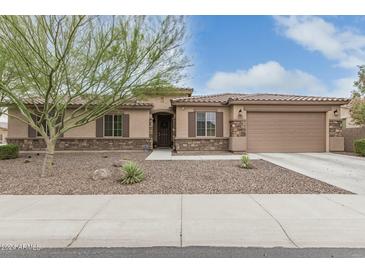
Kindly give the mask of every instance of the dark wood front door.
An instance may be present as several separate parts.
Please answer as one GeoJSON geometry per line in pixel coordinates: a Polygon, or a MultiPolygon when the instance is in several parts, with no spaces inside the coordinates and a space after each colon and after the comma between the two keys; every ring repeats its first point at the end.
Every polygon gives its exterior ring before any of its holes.
{"type": "Polygon", "coordinates": [[[169,115],[159,115],[158,118],[157,137],[157,145],[161,147],[169,147],[171,144],[171,116],[169,115]]]}

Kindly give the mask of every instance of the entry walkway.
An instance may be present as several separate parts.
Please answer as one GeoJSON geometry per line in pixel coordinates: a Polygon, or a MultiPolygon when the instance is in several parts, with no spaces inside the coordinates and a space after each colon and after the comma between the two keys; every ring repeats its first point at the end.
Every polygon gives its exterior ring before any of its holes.
{"type": "Polygon", "coordinates": [[[10,196],[2,195],[0,199],[0,244],[5,245],[30,245],[41,247],[93,247],[192,246],[291,247],[365,247],[365,195],[359,195],[94,195],[90,195],[10,196]]]}
{"type": "MultiPolygon", "coordinates": [[[[148,160],[238,160],[242,157],[241,156],[240,154],[235,154],[213,155],[172,155],[172,153],[170,149],[154,149],[152,153],[145,159],[148,160]]],[[[252,159],[260,159],[259,155],[253,154],[249,154],[251,160],[252,159]]]]}

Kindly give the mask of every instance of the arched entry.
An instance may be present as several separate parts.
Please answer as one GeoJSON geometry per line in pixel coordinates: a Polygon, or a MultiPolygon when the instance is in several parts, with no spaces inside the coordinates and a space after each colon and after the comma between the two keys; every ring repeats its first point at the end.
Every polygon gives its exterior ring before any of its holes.
{"type": "Polygon", "coordinates": [[[171,147],[172,145],[172,116],[174,116],[170,113],[164,112],[153,113],[153,119],[154,139],[154,147],[171,147]]]}

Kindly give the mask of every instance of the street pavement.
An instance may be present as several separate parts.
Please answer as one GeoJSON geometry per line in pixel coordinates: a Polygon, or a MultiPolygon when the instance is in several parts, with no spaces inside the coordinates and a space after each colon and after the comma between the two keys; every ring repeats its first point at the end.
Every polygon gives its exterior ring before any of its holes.
{"type": "Polygon", "coordinates": [[[35,251],[27,250],[14,250],[0,251],[0,258],[25,258],[29,257],[36,258],[127,258],[365,258],[365,248],[283,248],[279,247],[275,248],[233,247],[141,247],[139,248],[46,248],[35,251]]]}

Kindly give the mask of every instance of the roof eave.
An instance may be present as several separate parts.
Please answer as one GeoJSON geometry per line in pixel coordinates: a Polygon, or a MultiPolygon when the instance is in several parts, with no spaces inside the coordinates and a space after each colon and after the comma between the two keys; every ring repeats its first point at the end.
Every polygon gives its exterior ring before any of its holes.
{"type": "MultiPolygon", "coordinates": [[[[151,104],[146,104],[144,105],[121,105],[117,107],[114,108],[116,109],[152,109],[153,107],[153,105],[151,104]]],[[[82,106],[81,104],[73,104],[68,106],[70,107],[68,108],[78,108],[82,106]]],[[[93,106],[92,104],[91,107],[93,106]]]]}
{"type": "Polygon", "coordinates": [[[230,100],[227,102],[177,102],[171,101],[172,105],[177,106],[216,106],[239,105],[343,105],[348,104],[350,100],[341,100],[337,101],[333,100],[313,101],[283,100],[276,100],[278,101],[272,100],[230,100]]]}
{"type": "Polygon", "coordinates": [[[342,101],[344,100],[338,101],[333,100],[313,101],[308,101],[302,100],[304,101],[292,100],[276,100],[278,101],[272,100],[246,100],[248,101],[240,100],[236,100],[234,101],[230,101],[229,100],[228,105],[258,105],[256,104],[265,105],[269,104],[272,105],[341,105],[348,104],[350,100],[342,101]]]}
{"type": "Polygon", "coordinates": [[[170,103],[174,106],[225,106],[227,105],[225,101],[224,103],[218,102],[172,102],[170,103]]]}
{"type": "MultiPolygon", "coordinates": [[[[141,105],[121,105],[115,108],[120,109],[152,109],[153,107],[153,105],[151,104],[145,104],[141,105]]],[[[72,109],[73,108],[78,108],[82,106],[84,104],[68,104],[68,108],[72,109]]],[[[28,107],[32,107],[36,106],[38,107],[42,107],[43,104],[24,104],[28,107]]],[[[7,104],[6,107],[16,107],[16,105],[14,104],[7,104]]],[[[90,105],[91,107],[94,105],[90,105]]]]}

